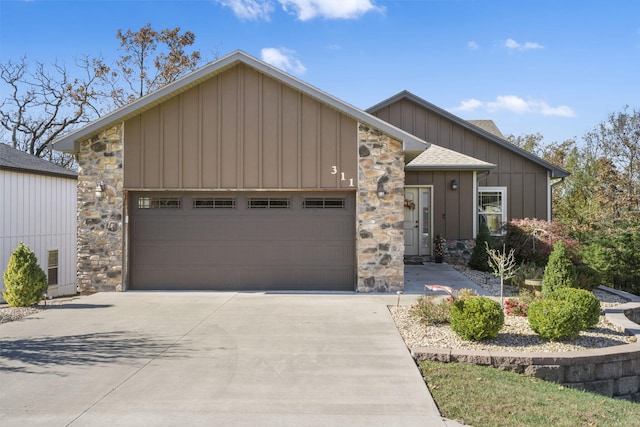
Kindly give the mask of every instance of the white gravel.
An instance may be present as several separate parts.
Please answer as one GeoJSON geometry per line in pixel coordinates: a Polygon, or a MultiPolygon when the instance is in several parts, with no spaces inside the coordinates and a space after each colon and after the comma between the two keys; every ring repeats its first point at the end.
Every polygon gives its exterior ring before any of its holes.
{"type": "MultiPolygon", "coordinates": [[[[527,317],[505,316],[505,324],[496,339],[488,340],[481,342],[465,341],[452,331],[448,325],[426,326],[421,324],[418,319],[409,314],[409,306],[392,307],[390,309],[393,318],[408,348],[423,347],[448,348],[475,350],[485,350],[511,352],[554,352],[573,351],[606,347],[625,344],[635,340],[635,338],[624,334],[621,329],[607,321],[604,316],[600,316],[600,322],[593,328],[583,332],[575,339],[559,342],[551,342],[543,340],[530,329],[527,317]]],[[[492,296],[500,296],[500,281],[491,274],[469,270],[461,270],[462,273],[488,292],[492,296]]],[[[618,305],[627,301],[622,297],[597,289],[593,293],[600,299],[602,308],[618,305]]],[[[516,287],[505,286],[504,297],[516,297],[519,291],[516,287]]]]}

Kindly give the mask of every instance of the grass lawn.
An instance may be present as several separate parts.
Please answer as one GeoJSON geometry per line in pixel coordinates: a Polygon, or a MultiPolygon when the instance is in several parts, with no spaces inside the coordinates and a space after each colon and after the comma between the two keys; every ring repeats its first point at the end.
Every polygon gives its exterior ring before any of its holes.
{"type": "Polygon", "coordinates": [[[420,362],[420,368],[431,393],[444,417],[455,420],[474,427],[497,426],[574,426],[640,426],[640,404],[604,397],[599,395],[563,387],[558,384],[482,366],[460,363],[420,362]]]}

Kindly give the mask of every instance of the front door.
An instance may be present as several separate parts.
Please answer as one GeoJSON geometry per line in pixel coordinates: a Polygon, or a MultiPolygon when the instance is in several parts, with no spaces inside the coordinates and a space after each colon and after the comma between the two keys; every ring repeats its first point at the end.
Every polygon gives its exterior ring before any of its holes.
{"type": "Polygon", "coordinates": [[[405,254],[425,256],[431,255],[431,246],[433,238],[431,231],[431,187],[411,187],[405,189],[404,225],[405,241],[405,254]]]}

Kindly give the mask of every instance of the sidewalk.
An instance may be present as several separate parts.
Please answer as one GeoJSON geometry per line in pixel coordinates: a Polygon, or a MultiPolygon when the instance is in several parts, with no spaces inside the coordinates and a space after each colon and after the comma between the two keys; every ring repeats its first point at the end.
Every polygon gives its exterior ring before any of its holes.
{"type": "Polygon", "coordinates": [[[439,264],[427,262],[422,265],[405,265],[405,285],[404,294],[426,294],[443,295],[443,292],[434,292],[425,290],[425,285],[438,285],[449,286],[456,290],[465,289],[473,289],[480,295],[487,295],[487,292],[472,281],[456,270],[450,264],[444,263],[439,264]]]}

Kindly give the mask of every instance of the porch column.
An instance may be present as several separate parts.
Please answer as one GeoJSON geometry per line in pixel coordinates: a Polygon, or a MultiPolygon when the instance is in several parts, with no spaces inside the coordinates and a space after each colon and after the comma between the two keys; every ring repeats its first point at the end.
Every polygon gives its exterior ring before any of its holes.
{"type": "Polygon", "coordinates": [[[404,289],[404,233],[403,229],[404,213],[404,158],[402,142],[394,139],[360,122],[358,136],[359,159],[358,176],[356,248],[357,270],[357,292],[395,292],[404,289]]]}

